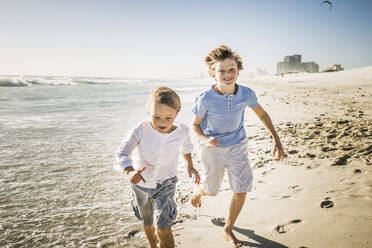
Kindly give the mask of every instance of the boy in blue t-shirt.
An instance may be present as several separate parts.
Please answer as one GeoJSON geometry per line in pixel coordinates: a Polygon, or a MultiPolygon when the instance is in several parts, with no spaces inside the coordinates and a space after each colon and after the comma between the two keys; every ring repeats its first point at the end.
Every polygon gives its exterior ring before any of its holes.
{"type": "Polygon", "coordinates": [[[284,157],[284,151],[282,145],[269,116],[258,102],[254,91],[247,87],[236,84],[239,73],[243,68],[241,58],[227,46],[220,46],[209,53],[205,59],[205,61],[209,68],[209,74],[217,83],[197,97],[193,106],[192,110],[194,114],[193,125],[194,130],[201,142],[201,160],[204,166],[203,182],[194,193],[191,202],[194,207],[201,207],[201,197],[206,195],[213,196],[217,195],[223,178],[225,166],[228,172],[230,186],[234,193],[231,200],[227,220],[224,227],[224,236],[236,247],[240,247],[243,243],[238,240],[232,232],[232,228],[238,216],[245,201],[246,193],[251,191],[253,178],[248,158],[246,135],[244,127],[244,113],[247,106],[251,108],[263,123],[274,139],[274,144],[273,157],[277,152],[277,160],[282,161],[284,157]]]}

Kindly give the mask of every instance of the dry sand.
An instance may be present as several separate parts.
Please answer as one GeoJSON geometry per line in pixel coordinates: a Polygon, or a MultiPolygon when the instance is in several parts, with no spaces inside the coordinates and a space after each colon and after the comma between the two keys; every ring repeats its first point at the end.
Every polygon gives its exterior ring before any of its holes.
{"type": "MultiPolygon", "coordinates": [[[[272,142],[268,133],[250,109],[246,112],[246,127],[248,138],[250,159],[254,174],[254,188],[247,196],[247,200],[235,225],[235,233],[243,242],[245,247],[368,247],[372,247],[372,66],[334,73],[296,74],[282,76],[264,76],[239,80],[255,90],[261,104],[271,117],[281,139],[287,155],[284,161],[279,163],[273,160],[271,154],[272,142]]],[[[217,218],[224,217],[227,211],[230,198],[232,194],[225,177],[221,191],[217,197],[205,197],[202,201],[203,206],[198,211],[192,208],[190,204],[180,204],[179,218],[174,228],[177,247],[182,248],[199,247],[230,247],[229,243],[222,237],[222,227],[212,221],[217,218]]],[[[177,201],[183,203],[189,201],[190,188],[180,185],[177,201]]],[[[201,167],[196,156],[196,167],[201,167]]]]}

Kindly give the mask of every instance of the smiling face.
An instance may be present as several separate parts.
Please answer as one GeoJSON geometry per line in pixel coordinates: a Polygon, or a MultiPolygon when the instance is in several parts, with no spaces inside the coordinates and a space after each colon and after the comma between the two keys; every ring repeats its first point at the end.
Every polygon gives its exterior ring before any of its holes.
{"type": "Polygon", "coordinates": [[[150,104],[148,113],[151,121],[151,124],[154,129],[160,133],[168,133],[172,132],[175,128],[175,126],[173,125],[178,112],[173,108],[167,105],[159,103],[154,103],[150,104]]]}
{"type": "Polygon", "coordinates": [[[214,77],[217,82],[220,86],[229,86],[234,85],[237,80],[239,73],[239,72],[236,61],[232,59],[223,59],[225,60],[216,62],[215,66],[215,70],[214,77]]]}

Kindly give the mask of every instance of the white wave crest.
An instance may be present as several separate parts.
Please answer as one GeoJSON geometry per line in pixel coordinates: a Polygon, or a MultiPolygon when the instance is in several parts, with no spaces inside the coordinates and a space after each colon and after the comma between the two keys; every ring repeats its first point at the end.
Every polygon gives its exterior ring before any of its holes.
{"type": "Polygon", "coordinates": [[[0,87],[17,87],[37,85],[46,85],[63,86],[67,85],[90,84],[123,84],[127,85],[134,84],[141,84],[151,81],[146,79],[138,79],[116,78],[112,78],[78,77],[63,77],[41,76],[0,76],[0,87]]]}

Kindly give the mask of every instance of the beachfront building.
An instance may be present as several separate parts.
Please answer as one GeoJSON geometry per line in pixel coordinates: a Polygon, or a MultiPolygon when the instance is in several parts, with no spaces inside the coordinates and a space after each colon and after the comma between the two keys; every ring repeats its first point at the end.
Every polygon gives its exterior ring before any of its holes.
{"type": "Polygon", "coordinates": [[[334,64],[329,66],[324,70],[322,71],[325,72],[332,72],[341,71],[345,69],[341,67],[341,64],[334,64]]]}
{"type": "Polygon", "coordinates": [[[314,62],[301,62],[301,55],[297,54],[295,54],[291,56],[285,56],[283,60],[283,62],[279,62],[277,65],[277,74],[295,73],[302,72],[307,72],[312,73],[319,72],[319,65],[314,62]]]}
{"type": "Polygon", "coordinates": [[[315,72],[319,72],[319,68],[318,64],[317,64],[314,62],[304,62],[303,64],[302,62],[302,67],[303,71],[311,73],[315,72]]]}

